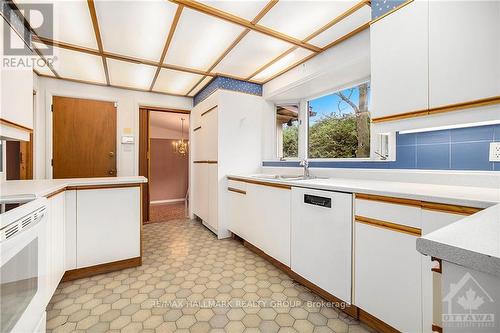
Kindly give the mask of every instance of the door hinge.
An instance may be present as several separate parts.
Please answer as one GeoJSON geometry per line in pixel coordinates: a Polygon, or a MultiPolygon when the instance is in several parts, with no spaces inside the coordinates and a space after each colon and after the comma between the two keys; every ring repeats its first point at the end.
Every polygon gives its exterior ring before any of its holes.
{"type": "Polygon", "coordinates": [[[51,111],[53,112],[54,111],[53,104],[51,106],[51,111]]]}
{"type": "Polygon", "coordinates": [[[53,166],[53,159],[51,159],[51,166],[53,166]]]}

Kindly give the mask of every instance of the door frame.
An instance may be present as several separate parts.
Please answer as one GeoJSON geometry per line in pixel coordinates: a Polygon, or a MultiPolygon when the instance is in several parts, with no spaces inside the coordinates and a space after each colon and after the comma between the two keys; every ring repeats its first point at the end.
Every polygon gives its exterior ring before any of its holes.
{"type": "MultiPolygon", "coordinates": [[[[146,177],[149,183],[145,183],[143,187],[142,204],[142,218],[143,224],[149,220],[150,200],[150,188],[149,184],[150,174],[150,134],[149,130],[150,126],[150,112],[161,112],[187,114],[190,115],[191,111],[187,110],[168,108],[145,106],[139,105],[139,134],[138,139],[139,143],[138,164],[138,175],[146,177]]],[[[190,154],[191,150],[187,152],[190,154]]]]}

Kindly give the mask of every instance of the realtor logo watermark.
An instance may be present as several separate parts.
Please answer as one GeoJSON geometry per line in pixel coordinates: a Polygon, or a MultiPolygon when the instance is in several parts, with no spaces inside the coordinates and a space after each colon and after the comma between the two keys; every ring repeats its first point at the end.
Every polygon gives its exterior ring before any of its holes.
{"type": "Polygon", "coordinates": [[[483,286],[478,281],[474,276],[467,272],[459,279],[455,279],[456,283],[450,283],[448,291],[443,298],[443,308],[442,321],[443,327],[449,328],[462,329],[468,332],[471,329],[489,329],[494,328],[496,324],[495,317],[498,306],[493,298],[483,286]]]}
{"type": "Polygon", "coordinates": [[[3,44],[2,67],[12,69],[21,69],[39,67],[52,66],[57,59],[54,55],[53,48],[42,43],[36,45],[44,56],[45,60],[38,56],[34,49],[35,45],[32,45],[32,34],[24,25],[23,16],[38,36],[42,36],[48,39],[53,39],[54,26],[53,17],[53,4],[47,3],[21,3],[17,5],[18,9],[14,9],[4,2],[2,13],[5,19],[1,21],[4,25],[3,34],[3,44]]]}

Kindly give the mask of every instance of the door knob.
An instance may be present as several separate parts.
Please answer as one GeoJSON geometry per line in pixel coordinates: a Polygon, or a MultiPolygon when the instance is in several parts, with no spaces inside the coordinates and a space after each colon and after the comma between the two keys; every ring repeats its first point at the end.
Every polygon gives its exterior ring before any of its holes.
{"type": "Polygon", "coordinates": [[[116,170],[114,169],[112,169],[108,171],[109,176],[110,175],[114,175],[116,172],[116,170]]]}
{"type": "Polygon", "coordinates": [[[109,151],[109,156],[112,157],[114,157],[115,154],[112,150],[110,153],[109,151]]]}

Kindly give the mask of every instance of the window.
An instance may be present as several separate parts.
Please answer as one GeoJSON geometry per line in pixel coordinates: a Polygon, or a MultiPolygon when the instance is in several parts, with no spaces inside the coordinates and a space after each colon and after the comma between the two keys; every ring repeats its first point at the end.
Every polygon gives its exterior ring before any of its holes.
{"type": "Polygon", "coordinates": [[[276,125],[278,158],[282,159],[285,158],[298,158],[298,144],[299,128],[298,123],[299,109],[299,105],[284,105],[282,106],[277,106],[276,111],[276,125]]]}
{"type": "Polygon", "coordinates": [[[369,103],[370,87],[368,81],[357,86],[340,91],[312,100],[308,101],[308,158],[366,158],[370,157],[370,122],[369,103]]]}

